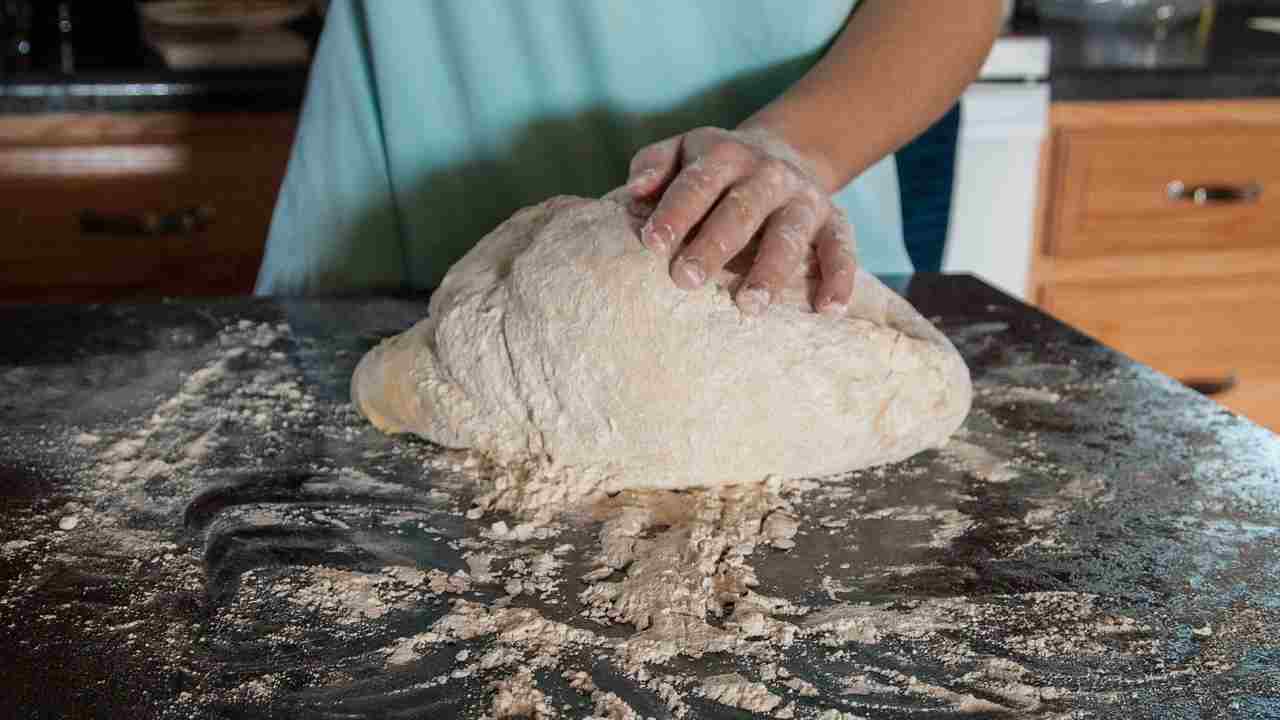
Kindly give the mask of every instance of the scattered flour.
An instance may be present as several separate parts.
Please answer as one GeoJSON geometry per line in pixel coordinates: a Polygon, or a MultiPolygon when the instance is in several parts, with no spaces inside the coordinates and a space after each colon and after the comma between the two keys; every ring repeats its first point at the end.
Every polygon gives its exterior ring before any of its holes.
{"type": "Polygon", "coordinates": [[[493,682],[493,686],[496,691],[492,707],[492,713],[495,720],[502,720],[510,718],[530,718],[534,720],[545,720],[557,716],[549,705],[544,693],[537,689],[530,668],[521,667],[515,674],[493,682]]]}
{"type": "MultiPolygon", "coordinates": [[[[1012,446],[970,430],[943,449],[933,465],[914,461],[829,482],[771,480],[710,490],[605,493],[607,478],[539,461],[503,468],[478,455],[401,442],[380,451],[334,451],[342,461],[306,469],[298,499],[253,494],[221,508],[214,500],[202,530],[205,544],[177,542],[195,497],[235,483],[210,471],[229,464],[263,474],[294,465],[289,452],[299,442],[341,443],[370,432],[352,411],[315,397],[285,354],[288,327],[250,322],[226,327],[203,363],[143,417],[124,427],[69,428],[62,444],[85,459],[74,498],[34,509],[20,536],[0,542],[0,558],[36,563],[0,600],[0,611],[37,595],[57,566],[110,561],[103,574],[152,578],[85,633],[113,633],[145,659],[161,656],[173,667],[202,669],[175,702],[172,718],[229,705],[259,706],[294,699],[297,693],[375,687],[374,693],[446,692],[471,699],[492,718],[592,717],[637,720],[645,714],[591,679],[598,667],[615,672],[681,719],[708,703],[784,718],[836,720],[877,716],[877,708],[926,706],[946,713],[1054,717],[1074,702],[1115,703],[1129,690],[1231,671],[1240,661],[1222,648],[1235,632],[1266,629],[1268,619],[1233,610],[1240,621],[1205,616],[1185,633],[1206,650],[1189,662],[1171,662],[1159,619],[1118,613],[1104,596],[1080,592],[1012,592],[974,597],[949,588],[974,581],[974,569],[956,564],[953,552],[983,521],[972,508],[982,490],[930,475],[958,469],[966,482],[1008,488],[1035,474],[1043,484],[1007,522],[1025,533],[992,564],[1063,546],[1061,519],[1080,508],[1104,508],[1116,498],[1108,478],[1054,474],[1031,436],[1012,446]],[[240,565],[211,559],[217,551],[248,559],[273,532],[297,543],[298,560],[269,553],[225,578],[209,570],[240,565]],[[207,623],[175,622],[154,610],[175,597],[212,610],[207,623]],[[210,665],[210,647],[280,659],[257,666],[210,665]],[[867,564],[858,554],[889,528],[897,560],[867,564]],[[421,484],[408,483],[390,464],[426,469],[421,484]],[[735,663],[699,678],[696,661],[735,663]],[[914,482],[926,491],[899,495],[886,489],[914,482]],[[579,695],[580,707],[564,705],[564,687],[579,695]],[[1063,675],[1062,663],[1085,669],[1063,675]]],[[[980,403],[1065,403],[1050,388],[981,389],[980,403]]]]}
{"type": "Polygon", "coordinates": [[[782,698],[770,692],[768,688],[762,684],[749,681],[736,672],[704,678],[701,682],[699,690],[701,695],[721,704],[753,712],[769,713],[783,703],[782,698]]]}

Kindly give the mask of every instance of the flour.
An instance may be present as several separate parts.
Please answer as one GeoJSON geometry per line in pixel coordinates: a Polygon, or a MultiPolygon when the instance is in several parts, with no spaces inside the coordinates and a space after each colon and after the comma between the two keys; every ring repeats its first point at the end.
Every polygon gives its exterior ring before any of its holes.
{"type": "Polygon", "coordinates": [[[0,552],[7,555],[20,553],[36,543],[30,540],[13,540],[0,544],[0,552]]]}
{"type": "Polygon", "coordinates": [[[753,712],[768,713],[783,703],[782,698],[770,692],[767,687],[759,683],[751,682],[735,673],[707,677],[701,681],[700,693],[705,697],[721,704],[753,712]]]}
{"type": "Polygon", "coordinates": [[[642,720],[642,716],[633,709],[614,693],[600,690],[594,683],[589,674],[583,671],[567,671],[562,675],[572,688],[590,697],[593,704],[594,715],[605,720],[642,720]]]}
{"type": "Polygon", "coordinates": [[[1004,385],[982,386],[976,388],[975,392],[998,403],[1015,403],[1020,402],[1046,404],[1052,405],[1061,402],[1063,394],[1044,388],[1023,387],[1004,385]]]}
{"type": "Polygon", "coordinates": [[[531,671],[527,668],[520,668],[515,674],[507,678],[495,681],[493,685],[496,691],[492,707],[492,713],[495,720],[502,720],[512,718],[530,718],[534,720],[547,720],[556,716],[548,703],[546,697],[535,685],[531,671]]]}
{"type": "Polygon", "coordinates": [[[75,436],[74,441],[76,444],[82,447],[91,447],[101,442],[101,438],[94,434],[86,432],[81,432],[75,436]]]}
{"type": "Polygon", "coordinates": [[[769,515],[791,511],[782,483],[775,481],[759,486],[736,486],[720,491],[699,492],[692,497],[677,494],[639,496],[623,493],[607,511],[614,515],[602,526],[597,570],[587,577],[595,583],[580,595],[594,617],[630,624],[641,632],[623,644],[630,663],[662,662],[679,655],[699,656],[708,652],[761,653],[790,643],[794,629],[771,619],[774,611],[793,614],[804,612],[789,603],[754,593],[757,578],[747,559],[763,541],[789,540],[795,531],[792,522],[770,524],[771,537],[763,534],[769,515]],[[734,609],[726,625],[736,631],[717,629],[705,620],[710,616],[723,617],[730,602],[734,609]],[[642,537],[653,528],[661,528],[653,538],[642,537]],[[625,574],[618,580],[607,580],[620,570],[625,574]]]}
{"type": "MultiPolygon", "coordinates": [[[[397,604],[382,592],[387,585],[387,575],[380,573],[364,573],[321,567],[306,569],[301,577],[273,585],[269,591],[285,598],[289,602],[326,615],[330,621],[345,625],[381,618],[397,604]]],[[[437,582],[433,577],[431,587],[433,592],[453,592],[446,579],[437,582]]],[[[414,578],[410,580],[415,587],[422,584],[422,579],[414,578]]],[[[402,575],[395,578],[404,581],[402,575]]]]}
{"type": "Polygon", "coordinates": [[[1006,483],[1016,478],[1018,473],[1008,462],[1001,459],[985,449],[960,439],[954,439],[943,449],[944,453],[958,461],[967,469],[987,482],[1000,483],[1006,483]]]}
{"type": "Polygon", "coordinates": [[[471,470],[483,480],[485,490],[474,499],[474,506],[468,513],[469,518],[477,519],[492,511],[504,511],[529,520],[513,530],[504,523],[492,525],[491,530],[497,539],[528,540],[542,528],[552,524],[567,509],[583,505],[591,499],[604,497],[608,476],[596,468],[570,468],[560,467],[544,459],[533,459],[507,465],[496,463],[477,453],[467,453],[464,461],[456,466],[456,470],[471,470]]]}

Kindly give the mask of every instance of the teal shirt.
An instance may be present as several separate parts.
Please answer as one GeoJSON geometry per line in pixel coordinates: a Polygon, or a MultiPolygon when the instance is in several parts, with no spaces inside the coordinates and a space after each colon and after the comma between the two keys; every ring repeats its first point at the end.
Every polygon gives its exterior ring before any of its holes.
{"type": "MultiPolygon", "coordinates": [[[[630,158],[642,146],[699,126],[733,127],[779,94],[809,69],[841,29],[857,0],[452,0],[337,0],[332,3],[316,56],[289,168],[276,207],[257,288],[261,294],[325,294],[431,288],[475,242],[518,209],[557,194],[600,196],[625,181],[630,158]]],[[[910,272],[902,238],[896,174],[891,157],[861,176],[835,198],[854,222],[860,262],[874,272],[910,272]]],[[[832,133],[858,132],[832,116],[832,133]]]]}

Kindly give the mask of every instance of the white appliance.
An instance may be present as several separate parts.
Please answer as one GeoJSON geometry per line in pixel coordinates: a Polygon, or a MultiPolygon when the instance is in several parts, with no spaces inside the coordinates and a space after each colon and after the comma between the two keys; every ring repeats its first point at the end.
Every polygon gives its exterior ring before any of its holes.
{"type": "Polygon", "coordinates": [[[977,80],[963,95],[951,213],[942,266],[943,272],[972,273],[1013,296],[1025,299],[1034,238],[1041,146],[1047,132],[1049,100],[1049,42],[1045,37],[1003,36],[998,39],[977,80]]]}

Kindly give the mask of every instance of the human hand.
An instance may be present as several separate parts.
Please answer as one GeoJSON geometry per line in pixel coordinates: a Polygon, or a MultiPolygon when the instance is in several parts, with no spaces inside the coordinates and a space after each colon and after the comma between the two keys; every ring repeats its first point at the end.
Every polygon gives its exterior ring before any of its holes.
{"type": "Polygon", "coordinates": [[[626,188],[634,198],[659,202],[641,231],[641,240],[651,250],[671,260],[670,275],[677,286],[688,291],[700,287],[759,236],[759,245],[749,270],[734,297],[744,315],[759,315],[809,268],[810,258],[816,258],[820,280],[812,301],[814,309],[825,314],[842,315],[851,299],[855,270],[852,229],[842,211],[834,206],[818,178],[819,173],[783,142],[760,131],[731,131],[715,128],[699,128],[643,148],[634,155],[626,188]]]}

